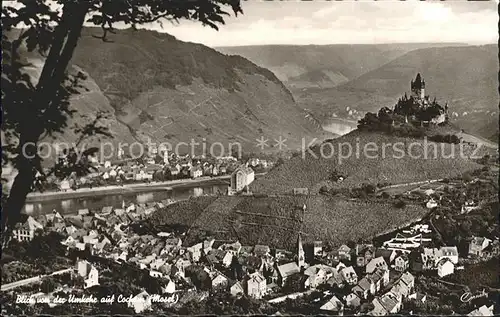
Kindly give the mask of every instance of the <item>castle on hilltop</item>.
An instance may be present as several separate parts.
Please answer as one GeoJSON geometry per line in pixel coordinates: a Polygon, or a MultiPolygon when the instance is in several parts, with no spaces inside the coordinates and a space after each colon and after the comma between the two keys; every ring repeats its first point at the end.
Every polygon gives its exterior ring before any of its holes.
{"type": "Polygon", "coordinates": [[[429,96],[425,94],[425,81],[419,72],[416,76],[415,80],[411,80],[410,86],[411,88],[411,94],[409,98],[406,93],[403,97],[399,99],[394,109],[395,113],[405,116],[407,122],[409,117],[414,120],[430,123],[437,124],[443,123],[448,121],[448,103],[443,107],[437,103],[435,98],[431,101],[429,96]]]}

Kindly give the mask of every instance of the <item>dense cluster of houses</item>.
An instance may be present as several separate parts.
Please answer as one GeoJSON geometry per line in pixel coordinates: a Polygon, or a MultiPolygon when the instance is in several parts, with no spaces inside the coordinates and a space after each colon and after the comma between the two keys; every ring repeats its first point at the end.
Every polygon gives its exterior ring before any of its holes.
{"type": "MultiPolygon", "coordinates": [[[[415,279],[413,274],[424,271],[434,272],[440,278],[451,275],[459,268],[459,253],[456,246],[432,247],[431,239],[425,236],[431,232],[428,225],[418,224],[385,241],[380,248],[365,244],[351,246],[343,245],[334,250],[324,247],[322,241],[315,241],[306,247],[298,233],[296,248],[292,250],[274,249],[267,245],[243,245],[238,241],[219,241],[209,238],[187,246],[183,240],[184,236],[166,232],[155,235],[137,235],[128,225],[144,218],[172,202],[164,201],[154,203],[123,206],[119,208],[105,207],[98,212],[91,212],[87,209],[79,210],[77,216],[63,216],[57,212],[35,218],[30,216],[25,222],[18,224],[13,233],[14,238],[20,241],[28,241],[34,238],[37,230],[52,230],[62,233],[65,237],[63,244],[69,248],[88,250],[94,254],[122,263],[126,262],[148,271],[150,276],[162,280],[164,294],[176,294],[194,291],[199,292],[191,278],[193,268],[200,271],[207,277],[211,292],[227,292],[234,296],[244,295],[258,299],[287,296],[285,292],[290,292],[290,281],[297,281],[301,292],[324,287],[343,290],[323,303],[320,309],[340,313],[347,311],[357,313],[365,303],[371,303],[370,315],[378,316],[399,313],[405,301],[426,301],[426,295],[415,292],[415,279]],[[306,258],[305,246],[308,252],[306,258]]],[[[217,173],[224,171],[220,165],[215,166],[208,162],[195,161],[189,158],[179,158],[175,161],[169,156],[166,161],[173,174],[189,165],[189,175],[195,178],[217,169],[217,173]]],[[[231,175],[230,194],[244,191],[254,179],[253,167],[262,163],[259,159],[252,159],[245,165],[235,166],[231,175]]],[[[77,261],[76,273],[84,278],[84,288],[89,288],[99,284],[99,271],[88,261],[77,261]]],[[[468,250],[469,258],[481,257],[499,242],[484,237],[471,237],[468,250]]],[[[137,295],[131,306],[137,314],[151,309],[151,295],[144,291],[137,295]]],[[[109,175],[113,169],[118,176],[121,171],[125,172],[124,166],[118,168],[107,161],[103,167],[109,175]]],[[[156,169],[131,163],[131,167],[138,167],[142,176],[156,169]]],[[[475,313],[486,316],[491,308],[481,306],[475,313]]],[[[439,202],[431,197],[427,204],[427,208],[435,208],[439,202]]],[[[462,209],[477,208],[475,203],[468,200],[462,209]]],[[[294,189],[294,193],[307,192],[303,189],[294,189]]],[[[427,190],[424,195],[433,195],[435,191],[427,190]]]]}
{"type": "MultiPolygon", "coordinates": [[[[131,181],[142,182],[146,182],[156,180],[166,180],[192,178],[221,176],[233,173],[241,164],[238,159],[232,156],[228,156],[215,158],[209,158],[202,156],[177,155],[166,151],[160,151],[152,149],[144,159],[138,160],[124,159],[113,162],[109,161],[100,162],[94,157],[88,157],[91,163],[96,170],[84,176],[77,177],[76,174],[69,176],[67,179],[60,181],[54,178],[48,181],[58,182],[60,190],[65,191],[76,187],[88,185],[97,181],[104,182],[108,181],[117,182],[131,181]]],[[[265,159],[255,158],[250,158],[246,163],[246,167],[255,169],[259,168],[264,170],[272,166],[273,162],[265,159]]],[[[65,160],[64,155],[58,159],[64,164],[65,160]]]]}
{"type": "MultiPolygon", "coordinates": [[[[209,238],[191,245],[184,245],[181,237],[165,231],[154,235],[137,235],[127,226],[133,222],[143,219],[156,210],[172,202],[166,201],[146,205],[142,204],[119,208],[105,207],[99,212],[92,213],[87,209],[78,210],[78,215],[63,216],[57,212],[35,218],[31,217],[15,231],[14,238],[23,241],[32,239],[38,229],[58,231],[66,237],[62,243],[69,248],[88,250],[95,255],[105,257],[121,263],[126,262],[148,271],[150,276],[162,281],[164,294],[172,294],[192,290],[194,285],[188,272],[194,267],[205,272],[212,292],[228,292],[234,296],[246,295],[258,299],[276,296],[288,290],[287,280],[298,280],[300,290],[305,291],[325,286],[348,290],[346,296],[334,295],[321,306],[322,310],[340,313],[347,309],[355,313],[364,302],[371,301],[373,308],[370,314],[378,316],[399,313],[405,300],[416,300],[425,301],[425,295],[414,293],[414,276],[410,273],[425,270],[436,270],[439,277],[452,274],[458,262],[457,247],[425,248],[418,252],[403,252],[404,248],[376,248],[372,245],[361,244],[351,247],[344,245],[335,250],[325,250],[321,241],[316,241],[307,247],[309,258],[307,262],[305,248],[299,233],[296,248],[292,251],[272,248],[267,245],[246,246],[237,241],[228,243],[209,238]]],[[[84,288],[89,288],[99,284],[99,273],[96,267],[83,259],[76,264],[76,273],[84,278],[84,288]]],[[[137,314],[151,308],[151,295],[143,291],[131,305],[137,314]]],[[[470,243],[469,254],[476,257],[488,246],[491,240],[475,236],[470,243]]],[[[428,228],[416,228],[424,231],[428,228]]]]}

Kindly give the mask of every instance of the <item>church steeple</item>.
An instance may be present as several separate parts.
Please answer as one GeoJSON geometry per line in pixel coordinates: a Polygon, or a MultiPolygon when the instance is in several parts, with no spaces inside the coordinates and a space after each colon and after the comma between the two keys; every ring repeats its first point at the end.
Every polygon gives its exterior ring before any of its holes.
{"type": "Polygon", "coordinates": [[[302,242],[300,231],[298,235],[297,246],[297,264],[299,268],[300,268],[304,267],[305,263],[305,255],[302,242]]]}

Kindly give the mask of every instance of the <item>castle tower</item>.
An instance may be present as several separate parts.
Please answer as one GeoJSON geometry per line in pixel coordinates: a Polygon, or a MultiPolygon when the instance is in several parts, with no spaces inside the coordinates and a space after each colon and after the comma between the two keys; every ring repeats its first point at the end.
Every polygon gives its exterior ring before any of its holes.
{"type": "Polygon", "coordinates": [[[412,94],[411,96],[418,99],[424,99],[425,97],[425,81],[421,76],[419,72],[416,77],[415,81],[411,80],[411,88],[412,94]]]}
{"type": "Polygon", "coordinates": [[[300,269],[305,266],[305,255],[303,247],[301,238],[301,234],[299,233],[298,237],[297,246],[297,264],[300,269]]]}

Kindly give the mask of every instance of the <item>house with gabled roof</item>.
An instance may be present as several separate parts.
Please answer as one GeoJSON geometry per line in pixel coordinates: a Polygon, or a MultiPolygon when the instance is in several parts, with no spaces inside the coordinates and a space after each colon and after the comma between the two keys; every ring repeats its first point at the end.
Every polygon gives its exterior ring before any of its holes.
{"type": "Polygon", "coordinates": [[[374,270],[380,269],[387,270],[388,268],[387,264],[384,259],[384,258],[380,256],[371,260],[366,264],[366,268],[365,269],[366,273],[372,273],[376,271],[374,270]]]}
{"type": "Polygon", "coordinates": [[[30,215],[24,223],[17,223],[13,231],[12,230],[12,235],[16,240],[21,241],[30,241],[34,238],[36,229],[37,230],[43,230],[43,225],[38,222],[31,216],[30,215]]]}
{"type": "Polygon", "coordinates": [[[409,267],[409,258],[407,254],[403,253],[402,253],[395,258],[394,263],[394,269],[399,272],[405,272],[409,267]]]}
{"type": "Polygon", "coordinates": [[[254,247],[252,246],[247,245],[243,245],[240,251],[240,255],[247,256],[253,254],[254,247]]]}
{"type": "Polygon", "coordinates": [[[150,276],[154,278],[161,278],[163,277],[163,273],[155,270],[150,270],[149,273],[150,276]]]}
{"type": "Polygon", "coordinates": [[[444,258],[438,262],[437,269],[438,275],[439,277],[443,277],[454,273],[454,265],[452,261],[448,258],[444,258]]]}
{"type": "Polygon", "coordinates": [[[344,298],[347,307],[357,308],[358,307],[361,305],[361,300],[359,296],[354,293],[347,294],[344,298]]]}
{"type": "Polygon", "coordinates": [[[352,292],[361,298],[366,299],[367,299],[369,295],[374,295],[376,291],[376,286],[372,279],[368,276],[366,276],[359,280],[358,283],[352,288],[352,292]]]}
{"type": "Polygon", "coordinates": [[[326,265],[320,264],[308,267],[304,272],[304,275],[308,276],[304,286],[307,288],[316,288],[320,285],[325,284],[333,276],[338,273],[334,268],[326,265]]]}
{"type": "Polygon", "coordinates": [[[87,235],[82,237],[83,241],[83,243],[89,244],[93,246],[97,244],[99,241],[97,237],[87,235]]]}
{"type": "Polygon", "coordinates": [[[188,251],[191,255],[193,262],[199,262],[201,258],[203,246],[203,245],[201,242],[187,248],[187,253],[188,251]]]}
{"type": "Polygon", "coordinates": [[[323,242],[318,240],[313,242],[313,255],[316,257],[322,257],[323,255],[323,242]]]}
{"type": "Polygon", "coordinates": [[[444,246],[439,249],[440,257],[438,260],[439,261],[444,258],[448,258],[454,265],[458,264],[459,255],[458,252],[458,248],[455,246],[444,246]]]}
{"type": "Polygon", "coordinates": [[[78,215],[81,216],[89,215],[90,213],[89,209],[87,208],[83,209],[79,209],[78,211],[78,215]]]}
{"type": "Polygon", "coordinates": [[[227,287],[229,282],[227,277],[220,273],[216,273],[211,280],[212,289],[216,291],[219,290],[225,290],[227,287]]]}
{"type": "Polygon", "coordinates": [[[343,279],[346,283],[350,285],[354,285],[357,283],[358,279],[358,278],[357,274],[352,266],[348,266],[350,267],[346,267],[341,270],[340,271],[341,274],[343,279]]]}
{"type": "Polygon", "coordinates": [[[217,264],[221,264],[225,266],[225,267],[229,267],[230,266],[232,262],[233,254],[227,251],[225,251],[218,249],[212,249],[206,257],[207,260],[209,265],[213,266],[217,264]]]}
{"type": "Polygon", "coordinates": [[[247,295],[254,298],[259,299],[260,299],[265,295],[267,290],[267,286],[266,279],[258,272],[256,272],[249,275],[247,281],[246,279],[247,291],[247,295]]]}
{"type": "Polygon", "coordinates": [[[335,274],[327,280],[327,284],[332,287],[334,287],[335,286],[340,288],[344,286],[345,284],[345,282],[342,275],[338,272],[335,274]]]}
{"type": "Polygon", "coordinates": [[[351,259],[351,248],[344,244],[340,246],[337,251],[338,252],[339,260],[345,260],[350,261],[351,259]]]}
{"type": "Polygon", "coordinates": [[[229,194],[233,194],[242,191],[245,187],[249,185],[253,182],[255,175],[253,169],[247,166],[241,165],[243,166],[238,167],[231,175],[231,184],[229,187],[229,194]]]}
{"type": "Polygon", "coordinates": [[[256,256],[261,257],[265,256],[270,254],[270,247],[267,245],[255,245],[254,249],[253,247],[253,252],[256,256]]]}
{"type": "Polygon", "coordinates": [[[468,316],[494,316],[494,305],[488,306],[484,305],[474,310],[467,315],[468,316]]]}
{"type": "Polygon", "coordinates": [[[356,263],[358,267],[362,267],[366,265],[374,258],[375,254],[375,249],[373,245],[369,244],[359,244],[361,245],[356,245],[356,263]]]}
{"type": "Polygon", "coordinates": [[[279,275],[279,280],[280,285],[284,285],[287,278],[288,278],[292,275],[300,273],[300,269],[297,264],[296,262],[290,262],[285,264],[277,266],[277,270],[279,275]]]}
{"type": "Polygon", "coordinates": [[[229,291],[232,296],[239,296],[244,294],[245,293],[244,289],[242,285],[239,281],[233,280],[229,283],[229,291]]]}
{"type": "Polygon", "coordinates": [[[406,272],[401,275],[400,280],[406,284],[411,291],[414,288],[415,278],[411,273],[407,272],[406,272]]]}
{"type": "Polygon", "coordinates": [[[238,256],[242,246],[240,242],[238,241],[235,242],[230,244],[223,244],[218,248],[228,252],[235,256],[238,256]]]}
{"type": "Polygon", "coordinates": [[[411,291],[408,287],[403,281],[400,280],[396,283],[395,283],[391,289],[391,292],[395,294],[401,300],[408,297],[410,295],[411,291]]]}
{"type": "Polygon", "coordinates": [[[334,295],[331,299],[320,307],[321,310],[336,312],[340,313],[341,312],[343,311],[344,307],[343,303],[334,295]]]}
{"type": "Polygon", "coordinates": [[[381,288],[389,283],[389,270],[387,270],[379,269],[374,272],[366,275],[372,280],[375,285],[376,292],[378,292],[381,288]]]}
{"type": "Polygon", "coordinates": [[[393,262],[397,256],[397,252],[394,250],[387,249],[383,248],[378,248],[375,253],[375,257],[383,257],[387,264],[389,264],[393,262]]]}
{"type": "Polygon", "coordinates": [[[155,258],[149,265],[151,270],[159,270],[159,268],[163,266],[166,262],[165,259],[159,258],[155,258]]]}
{"type": "Polygon", "coordinates": [[[473,237],[470,243],[469,242],[469,247],[468,252],[469,256],[481,256],[483,252],[489,245],[492,240],[489,239],[484,237],[473,237]]]}
{"type": "Polygon", "coordinates": [[[70,226],[66,226],[65,229],[65,230],[68,235],[71,235],[78,230],[77,229],[74,225],[68,225],[70,226]]]}
{"type": "Polygon", "coordinates": [[[87,230],[83,229],[78,229],[72,233],[71,236],[77,240],[79,240],[81,239],[88,234],[87,230]]]}
{"type": "Polygon", "coordinates": [[[248,256],[239,256],[238,258],[238,262],[241,266],[242,271],[244,272],[248,272],[253,273],[254,271],[258,271],[262,272],[264,269],[264,262],[262,258],[256,256],[250,255],[246,255],[248,256]]]}
{"type": "Polygon", "coordinates": [[[86,289],[94,286],[99,285],[98,278],[99,273],[98,272],[97,268],[94,266],[89,262],[85,260],[81,260],[77,262],[76,268],[78,275],[79,275],[84,278],[84,288],[86,289]]]}
{"type": "Polygon", "coordinates": [[[399,312],[401,308],[402,303],[398,296],[392,292],[388,292],[380,297],[376,298],[372,301],[373,306],[374,304],[374,308],[372,311],[383,313],[381,315],[391,314],[395,314],[399,312]]]}
{"type": "Polygon", "coordinates": [[[209,252],[212,248],[214,243],[215,243],[215,239],[213,238],[208,238],[203,241],[203,249],[206,255],[207,253],[208,255],[208,250],[209,252]]]}
{"type": "Polygon", "coordinates": [[[135,313],[138,314],[151,309],[152,305],[151,297],[146,291],[142,291],[142,292],[133,297],[131,300],[126,303],[129,308],[133,308],[135,313]]]}
{"type": "Polygon", "coordinates": [[[168,281],[166,282],[162,282],[164,283],[162,287],[161,287],[163,295],[164,294],[171,294],[175,293],[176,289],[176,285],[174,281],[171,278],[167,277],[165,278],[168,281]]]}

